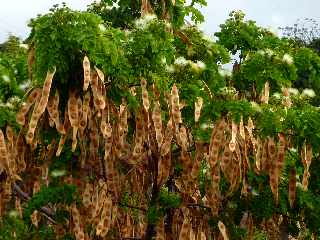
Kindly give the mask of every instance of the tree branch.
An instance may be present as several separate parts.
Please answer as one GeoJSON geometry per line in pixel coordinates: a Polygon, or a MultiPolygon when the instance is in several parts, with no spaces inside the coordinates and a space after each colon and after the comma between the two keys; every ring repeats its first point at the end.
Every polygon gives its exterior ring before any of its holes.
{"type": "MultiPolygon", "coordinates": [[[[16,196],[23,200],[23,201],[27,201],[31,199],[31,198],[27,193],[23,192],[19,186],[15,183],[13,183],[13,191],[15,192],[16,196]]],[[[40,211],[51,223],[56,224],[57,224],[55,220],[53,219],[54,213],[51,208],[46,207],[42,207],[41,206],[40,211]]]]}

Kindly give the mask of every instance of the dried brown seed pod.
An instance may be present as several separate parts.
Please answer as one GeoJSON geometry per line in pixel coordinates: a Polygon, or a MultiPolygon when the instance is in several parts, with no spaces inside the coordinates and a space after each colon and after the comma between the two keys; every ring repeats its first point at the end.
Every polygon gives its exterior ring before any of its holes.
{"type": "Polygon", "coordinates": [[[91,81],[91,77],[90,62],[87,56],[85,56],[83,62],[84,79],[83,90],[83,91],[87,91],[89,85],[91,81]]]}
{"type": "Polygon", "coordinates": [[[201,114],[201,110],[203,105],[203,98],[199,97],[197,97],[197,101],[195,103],[195,122],[198,122],[201,114]]]}

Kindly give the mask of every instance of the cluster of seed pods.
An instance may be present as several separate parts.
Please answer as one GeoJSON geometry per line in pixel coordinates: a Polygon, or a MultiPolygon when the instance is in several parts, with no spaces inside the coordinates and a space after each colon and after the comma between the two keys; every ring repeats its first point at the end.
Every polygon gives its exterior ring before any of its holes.
{"type": "Polygon", "coordinates": [[[26,140],[28,144],[32,144],[36,127],[39,120],[42,114],[44,113],[47,106],[48,101],[52,82],[56,69],[55,68],[53,72],[48,72],[45,80],[44,83],[41,95],[39,102],[37,102],[33,110],[29,124],[28,132],[27,133],[26,140]]]}
{"type": "Polygon", "coordinates": [[[74,227],[73,230],[75,234],[76,240],[84,240],[85,238],[85,237],[81,220],[81,216],[80,213],[75,204],[74,203],[71,207],[71,210],[74,227]]]}
{"type": "Polygon", "coordinates": [[[302,183],[304,191],[307,191],[308,187],[308,179],[310,175],[309,170],[311,164],[312,156],[312,146],[309,144],[304,144],[304,145],[301,151],[301,157],[304,168],[303,178],[302,183]]]}
{"type": "MultiPolygon", "coordinates": [[[[210,207],[212,215],[218,216],[221,204],[220,181],[220,170],[230,184],[228,192],[233,193],[242,182],[243,188],[242,192],[246,192],[246,175],[250,165],[247,154],[251,150],[256,155],[255,170],[258,174],[264,172],[269,173],[271,189],[277,201],[279,178],[283,167],[286,148],[286,140],[284,135],[280,133],[278,141],[272,138],[262,140],[255,138],[253,121],[249,117],[247,126],[244,125],[242,116],[239,125],[225,117],[217,121],[212,131],[209,146],[190,137],[190,129],[183,125],[181,113],[182,106],[177,85],[173,85],[168,103],[169,110],[166,124],[162,115],[159,96],[155,94],[155,100],[149,96],[146,79],[141,80],[142,104],[136,113],[131,114],[125,101],[118,107],[107,98],[103,72],[96,67],[90,68],[90,60],[86,56],[83,60],[83,92],[70,91],[62,123],[59,115],[59,91],[49,98],[50,88],[54,73],[48,73],[43,89],[35,89],[29,96],[26,103],[17,115],[17,121],[25,126],[28,113],[34,103],[39,102],[33,110],[26,139],[27,143],[32,144],[37,123],[44,111],[43,106],[47,109],[51,122],[61,135],[56,156],[60,155],[62,149],[72,130],[72,152],[79,146],[84,163],[81,165],[85,171],[92,171],[97,175],[101,174],[102,183],[84,181],[82,201],[84,207],[89,213],[86,221],[86,214],[80,213],[74,204],[71,209],[76,239],[86,239],[83,224],[89,222],[93,224],[95,235],[105,238],[111,228],[120,222],[124,227],[118,229],[123,237],[142,236],[146,228],[146,221],[135,224],[130,214],[117,209],[115,202],[128,185],[141,199],[144,197],[142,193],[150,191],[150,172],[145,174],[150,156],[157,156],[157,185],[160,189],[166,183],[173,172],[173,166],[176,161],[183,166],[182,174],[175,180],[175,188],[184,196],[183,201],[193,201],[198,204],[201,200],[198,183],[198,176],[205,153],[208,155],[207,159],[211,172],[212,185],[207,186],[204,201],[210,207]],[[118,167],[124,160],[132,170],[125,176],[119,171],[118,167]],[[126,137],[130,127],[135,127],[133,139],[126,137]],[[173,143],[175,143],[180,152],[173,157],[173,143]],[[89,144],[89,156],[86,150],[89,144]],[[99,156],[104,151],[104,156],[99,156]]],[[[183,216],[178,214],[173,217],[172,229],[176,239],[209,239],[204,236],[212,235],[206,226],[193,227],[195,219],[185,210],[183,216]]],[[[15,138],[8,129],[6,134],[8,141],[0,136],[0,153],[6,153],[0,156],[2,172],[8,169],[18,172],[24,169],[26,165],[22,159],[16,162],[8,163],[9,153],[20,157],[25,150],[21,147],[13,148],[15,138]]],[[[306,146],[302,157],[305,168],[304,185],[307,185],[308,172],[312,155],[306,146]]],[[[295,196],[295,172],[291,172],[289,184],[289,202],[293,207],[295,196]]],[[[200,96],[195,103],[195,122],[199,121],[204,101],[200,96]]],[[[165,222],[162,218],[156,227],[158,240],[165,239],[165,222]]],[[[217,226],[220,231],[219,239],[228,239],[228,234],[224,224],[220,221],[217,226]]],[[[268,103],[269,87],[266,83],[263,95],[262,102],[268,103]]],[[[20,133],[16,140],[25,145],[20,133]]]]}

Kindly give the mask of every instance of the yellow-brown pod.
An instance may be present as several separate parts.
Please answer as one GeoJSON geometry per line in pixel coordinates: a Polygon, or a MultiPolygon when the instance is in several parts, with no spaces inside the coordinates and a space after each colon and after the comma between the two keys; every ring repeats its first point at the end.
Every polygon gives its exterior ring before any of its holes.
{"type": "Polygon", "coordinates": [[[91,195],[93,191],[93,189],[92,184],[88,183],[86,183],[85,189],[83,193],[82,199],[83,205],[87,208],[91,206],[92,204],[91,199],[91,195]]]}
{"type": "Polygon", "coordinates": [[[277,169],[279,173],[280,174],[282,170],[284,164],[285,156],[286,146],[286,142],[285,135],[281,133],[280,132],[279,137],[278,149],[277,156],[277,169]]]}
{"type": "Polygon", "coordinates": [[[47,72],[47,74],[42,91],[42,94],[39,102],[35,106],[32,114],[30,123],[26,138],[27,142],[27,143],[31,145],[33,140],[36,127],[39,120],[39,119],[44,112],[46,108],[50,92],[52,82],[56,69],[55,67],[53,72],[47,72]]]}
{"type": "Polygon", "coordinates": [[[223,222],[219,221],[218,223],[218,227],[222,235],[224,240],[229,240],[229,238],[227,234],[227,230],[223,222]]]}
{"type": "Polygon", "coordinates": [[[83,133],[85,128],[86,128],[87,124],[89,111],[90,101],[91,97],[90,92],[87,92],[84,96],[83,100],[82,109],[82,115],[79,122],[79,128],[82,133],[83,133]]]}
{"type": "Polygon", "coordinates": [[[165,156],[166,155],[170,152],[171,148],[171,144],[173,137],[173,132],[172,119],[170,118],[167,124],[166,133],[165,137],[163,141],[163,143],[161,147],[160,152],[161,156],[165,156]]]}
{"type": "Polygon", "coordinates": [[[84,79],[83,90],[83,91],[87,91],[89,85],[91,80],[91,77],[90,62],[87,56],[85,56],[83,62],[84,79]]]}
{"type": "Polygon", "coordinates": [[[6,170],[6,171],[10,173],[8,158],[8,153],[6,144],[5,140],[4,135],[1,129],[0,130],[0,173],[1,173],[6,170]]]}
{"type": "Polygon", "coordinates": [[[174,84],[172,88],[171,95],[171,104],[172,112],[173,122],[176,124],[182,123],[181,113],[180,111],[180,107],[179,94],[177,86],[174,84]]]}
{"type": "Polygon", "coordinates": [[[26,102],[20,109],[16,116],[16,120],[18,124],[23,125],[25,125],[25,119],[28,112],[30,108],[35,102],[36,100],[40,98],[41,94],[41,89],[39,88],[37,88],[33,90],[28,97],[26,102]]]}
{"type": "Polygon", "coordinates": [[[185,214],[183,222],[179,235],[179,240],[189,240],[191,226],[190,221],[188,218],[187,214],[185,214]]]}
{"type": "Polygon", "coordinates": [[[199,97],[198,97],[196,102],[195,103],[195,122],[198,122],[201,114],[201,110],[203,105],[203,98],[199,97]]]}
{"type": "Polygon", "coordinates": [[[164,218],[163,218],[160,220],[159,221],[156,228],[156,240],[164,240],[166,239],[165,236],[164,218]]]}
{"type": "Polygon", "coordinates": [[[290,206],[292,208],[294,207],[294,203],[296,198],[296,170],[293,166],[290,171],[290,174],[288,188],[288,194],[290,206]]]}
{"type": "Polygon", "coordinates": [[[152,119],[153,121],[156,134],[156,138],[158,145],[159,149],[161,146],[161,144],[163,140],[162,128],[162,124],[161,109],[159,101],[156,101],[154,107],[152,115],[152,119]]]}

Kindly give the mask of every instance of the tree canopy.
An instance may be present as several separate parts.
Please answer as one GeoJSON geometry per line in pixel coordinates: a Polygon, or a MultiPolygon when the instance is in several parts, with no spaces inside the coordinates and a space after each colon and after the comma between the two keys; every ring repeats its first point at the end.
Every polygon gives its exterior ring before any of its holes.
{"type": "Polygon", "coordinates": [[[320,128],[319,96],[320,58],[316,52],[287,38],[281,38],[250,20],[240,11],[233,11],[212,40],[195,25],[205,20],[198,7],[207,5],[205,0],[195,0],[188,4],[183,1],[147,1],[106,0],[92,3],[85,12],[73,10],[64,5],[56,5],[46,14],[38,16],[30,21],[31,33],[24,43],[13,37],[0,46],[0,99],[9,116],[0,114],[0,215],[0,239],[9,239],[225,239],[286,239],[290,236],[299,239],[316,239],[320,231],[320,180],[317,174],[319,170],[320,128]],[[14,107],[8,105],[14,95],[16,100],[14,107]],[[225,64],[232,64],[230,71],[225,64]]]}

